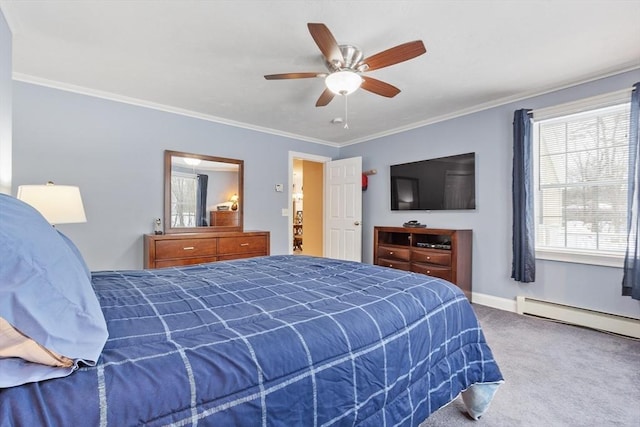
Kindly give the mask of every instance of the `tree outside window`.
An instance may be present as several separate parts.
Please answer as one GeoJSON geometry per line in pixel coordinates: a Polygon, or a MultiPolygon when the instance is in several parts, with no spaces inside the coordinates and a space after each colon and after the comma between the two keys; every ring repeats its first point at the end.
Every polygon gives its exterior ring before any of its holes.
{"type": "Polygon", "coordinates": [[[197,176],[195,175],[178,173],[174,172],[171,177],[171,227],[196,227],[197,185],[197,176]]]}
{"type": "Polygon", "coordinates": [[[536,247],[547,250],[554,249],[615,253],[623,256],[626,246],[629,105],[625,104],[557,118],[536,122],[538,153],[536,208],[536,247]]]}

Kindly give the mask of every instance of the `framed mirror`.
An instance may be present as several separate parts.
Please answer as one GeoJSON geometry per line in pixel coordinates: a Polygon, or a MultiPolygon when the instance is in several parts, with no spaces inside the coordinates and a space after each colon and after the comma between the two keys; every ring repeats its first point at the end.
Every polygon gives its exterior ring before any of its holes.
{"type": "Polygon", "coordinates": [[[166,150],[164,160],[164,233],[243,231],[243,161],[239,160],[166,150]]]}

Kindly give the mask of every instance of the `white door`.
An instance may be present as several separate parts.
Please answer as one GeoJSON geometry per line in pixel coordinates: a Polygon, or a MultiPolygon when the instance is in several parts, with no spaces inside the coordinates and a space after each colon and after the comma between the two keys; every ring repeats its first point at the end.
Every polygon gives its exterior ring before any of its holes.
{"type": "Polygon", "coordinates": [[[355,157],[347,159],[336,160],[325,163],[325,221],[324,256],[330,258],[357,261],[362,261],[362,157],[355,157]]]}

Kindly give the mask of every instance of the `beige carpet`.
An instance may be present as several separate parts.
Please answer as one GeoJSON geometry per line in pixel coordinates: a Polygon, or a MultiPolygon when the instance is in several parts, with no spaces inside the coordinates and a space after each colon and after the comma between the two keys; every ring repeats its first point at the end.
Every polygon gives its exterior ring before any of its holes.
{"type": "Polygon", "coordinates": [[[478,305],[474,306],[487,339],[506,381],[498,390],[489,410],[478,422],[467,417],[461,397],[430,416],[420,427],[447,426],[507,427],[521,426],[544,427],[569,426],[640,426],[640,341],[532,317],[519,315],[478,305]]]}

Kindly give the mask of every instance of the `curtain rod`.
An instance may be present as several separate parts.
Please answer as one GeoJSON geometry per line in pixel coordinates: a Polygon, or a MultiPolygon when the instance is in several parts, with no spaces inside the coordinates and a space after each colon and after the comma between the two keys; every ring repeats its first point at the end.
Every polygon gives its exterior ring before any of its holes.
{"type": "Polygon", "coordinates": [[[631,93],[636,89],[633,85],[632,87],[624,89],[590,97],[553,106],[540,108],[531,110],[532,111],[527,112],[528,115],[532,115],[543,112],[553,110],[560,110],[569,106],[576,105],[588,105],[591,103],[595,103],[599,101],[614,99],[617,97],[622,97],[623,95],[627,95],[631,93]]]}

